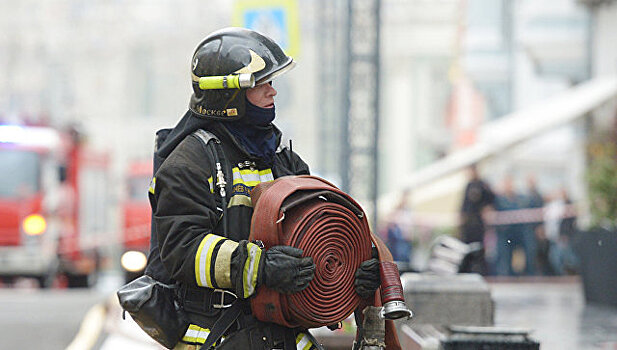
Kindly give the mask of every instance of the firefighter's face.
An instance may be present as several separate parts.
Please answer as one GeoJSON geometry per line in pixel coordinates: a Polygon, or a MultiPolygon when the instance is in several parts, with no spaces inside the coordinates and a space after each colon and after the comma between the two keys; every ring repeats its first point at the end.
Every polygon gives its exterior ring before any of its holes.
{"type": "Polygon", "coordinates": [[[277,92],[274,88],[270,82],[248,89],[246,93],[246,99],[254,105],[263,108],[274,108],[274,96],[276,96],[277,92]]]}

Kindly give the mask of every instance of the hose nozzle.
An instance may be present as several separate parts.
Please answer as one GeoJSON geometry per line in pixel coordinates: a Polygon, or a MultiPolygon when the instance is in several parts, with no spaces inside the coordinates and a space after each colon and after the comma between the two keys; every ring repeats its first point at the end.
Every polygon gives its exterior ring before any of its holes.
{"type": "Polygon", "coordinates": [[[403,318],[410,319],[413,315],[412,311],[408,308],[404,302],[398,301],[391,301],[384,304],[380,313],[380,317],[387,320],[394,320],[403,318]]]}
{"type": "Polygon", "coordinates": [[[398,269],[395,263],[388,261],[382,261],[380,264],[381,288],[381,295],[383,307],[380,316],[388,320],[392,320],[406,317],[408,318],[412,316],[412,312],[406,306],[398,269]]]}

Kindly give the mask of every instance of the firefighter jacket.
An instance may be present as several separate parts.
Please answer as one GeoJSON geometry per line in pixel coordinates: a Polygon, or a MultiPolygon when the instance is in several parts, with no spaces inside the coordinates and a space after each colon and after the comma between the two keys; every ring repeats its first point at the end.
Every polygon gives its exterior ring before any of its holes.
{"type": "MultiPolygon", "coordinates": [[[[222,209],[216,186],[217,178],[214,153],[195,133],[185,137],[168,156],[156,173],[150,189],[150,200],[153,211],[153,224],[156,230],[162,263],[173,279],[192,287],[206,287],[232,290],[240,298],[247,298],[255,293],[258,282],[258,275],[261,259],[261,249],[255,244],[248,241],[252,212],[250,192],[259,183],[272,181],[276,178],[287,175],[309,174],[308,166],[290,149],[279,146],[272,165],[251,157],[224,127],[215,124],[210,131],[220,140],[227,166],[222,166],[228,180],[227,203],[228,235],[223,234],[222,209]]],[[[275,128],[279,145],[281,132],[275,128]]]]}

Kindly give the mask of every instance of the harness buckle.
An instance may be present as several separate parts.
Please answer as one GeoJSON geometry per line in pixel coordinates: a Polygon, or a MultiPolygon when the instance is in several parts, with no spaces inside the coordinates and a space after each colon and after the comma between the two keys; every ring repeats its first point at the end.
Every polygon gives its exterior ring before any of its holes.
{"type": "Polygon", "coordinates": [[[264,243],[262,242],[264,241],[259,240],[255,240],[251,242],[255,244],[261,249],[264,249],[265,247],[264,243]]]}
{"type": "Polygon", "coordinates": [[[220,303],[213,302],[211,306],[215,309],[223,309],[231,307],[233,303],[237,298],[237,295],[227,290],[221,289],[214,289],[213,291],[214,295],[212,296],[213,300],[215,300],[219,297],[215,294],[219,292],[220,298],[220,303]],[[227,294],[233,297],[233,299],[229,304],[225,304],[225,295],[227,294]]]}

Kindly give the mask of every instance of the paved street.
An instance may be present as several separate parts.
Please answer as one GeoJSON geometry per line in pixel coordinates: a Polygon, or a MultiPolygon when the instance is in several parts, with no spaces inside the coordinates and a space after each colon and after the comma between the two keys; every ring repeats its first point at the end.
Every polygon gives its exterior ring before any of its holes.
{"type": "MultiPolygon", "coordinates": [[[[595,349],[612,350],[617,349],[617,308],[602,306],[585,305],[581,285],[575,280],[558,280],[549,282],[519,283],[490,283],[492,296],[496,307],[495,321],[498,326],[519,327],[533,329],[532,336],[541,342],[541,350],[556,350],[573,349],[580,350],[595,349]]],[[[130,326],[130,322],[126,322],[110,323],[123,328],[125,333],[121,336],[112,330],[110,334],[116,334],[113,338],[106,341],[118,345],[124,342],[132,344],[139,339],[140,334],[128,332],[132,329],[140,331],[130,326]]],[[[117,310],[110,314],[112,318],[119,319],[119,311],[117,310]]],[[[153,344],[146,347],[144,343],[144,349],[157,349],[153,344]]],[[[104,350],[113,348],[109,347],[104,350]]]]}
{"type": "MultiPolygon", "coordinates": [[[[147,337],[130,319],[122,320],[120,309],[111,290],[98,288],[90,290],[56,290],[46,291],[30,288],[0,289],[0,348],[5,349],[65,349],[72,341],[75,349],[93,348],[105,350],[120,349],[153,350],[163,349],[147,337]]],[[[496,305],[495,323],[500,326],[519,327],[533,329],[532,336],[541,342],[541,350],[575,349],[580,350],[594,349],[611,350],[617,349],[617,308],[602,306],[585,305],[580,285],[575,281],[567,282],[536,282],[530,283],[490,282],[491,292],[496,305]]]]}
{"type": "Polygon", "coordinates": [[[551,350],[574,349],[580,350],[593,349],[617,349],[617,308],[605,306],[585,305],[582,289],[580,283],[491,283],[491,292],[496,305],[495,323],[499,325],[528,328],[534,330],[531,336],[540,341],[542,350],[551,350]]]}
{"type": "Polygon", "coordinates": [[[65,349],[70,343],[77,333],[83,318],[92,306],[103,301],[107,296],[93,290],[43,290],[28,288],[16,288],[14,289],[0,289],[0,349],[65,349]]]}

